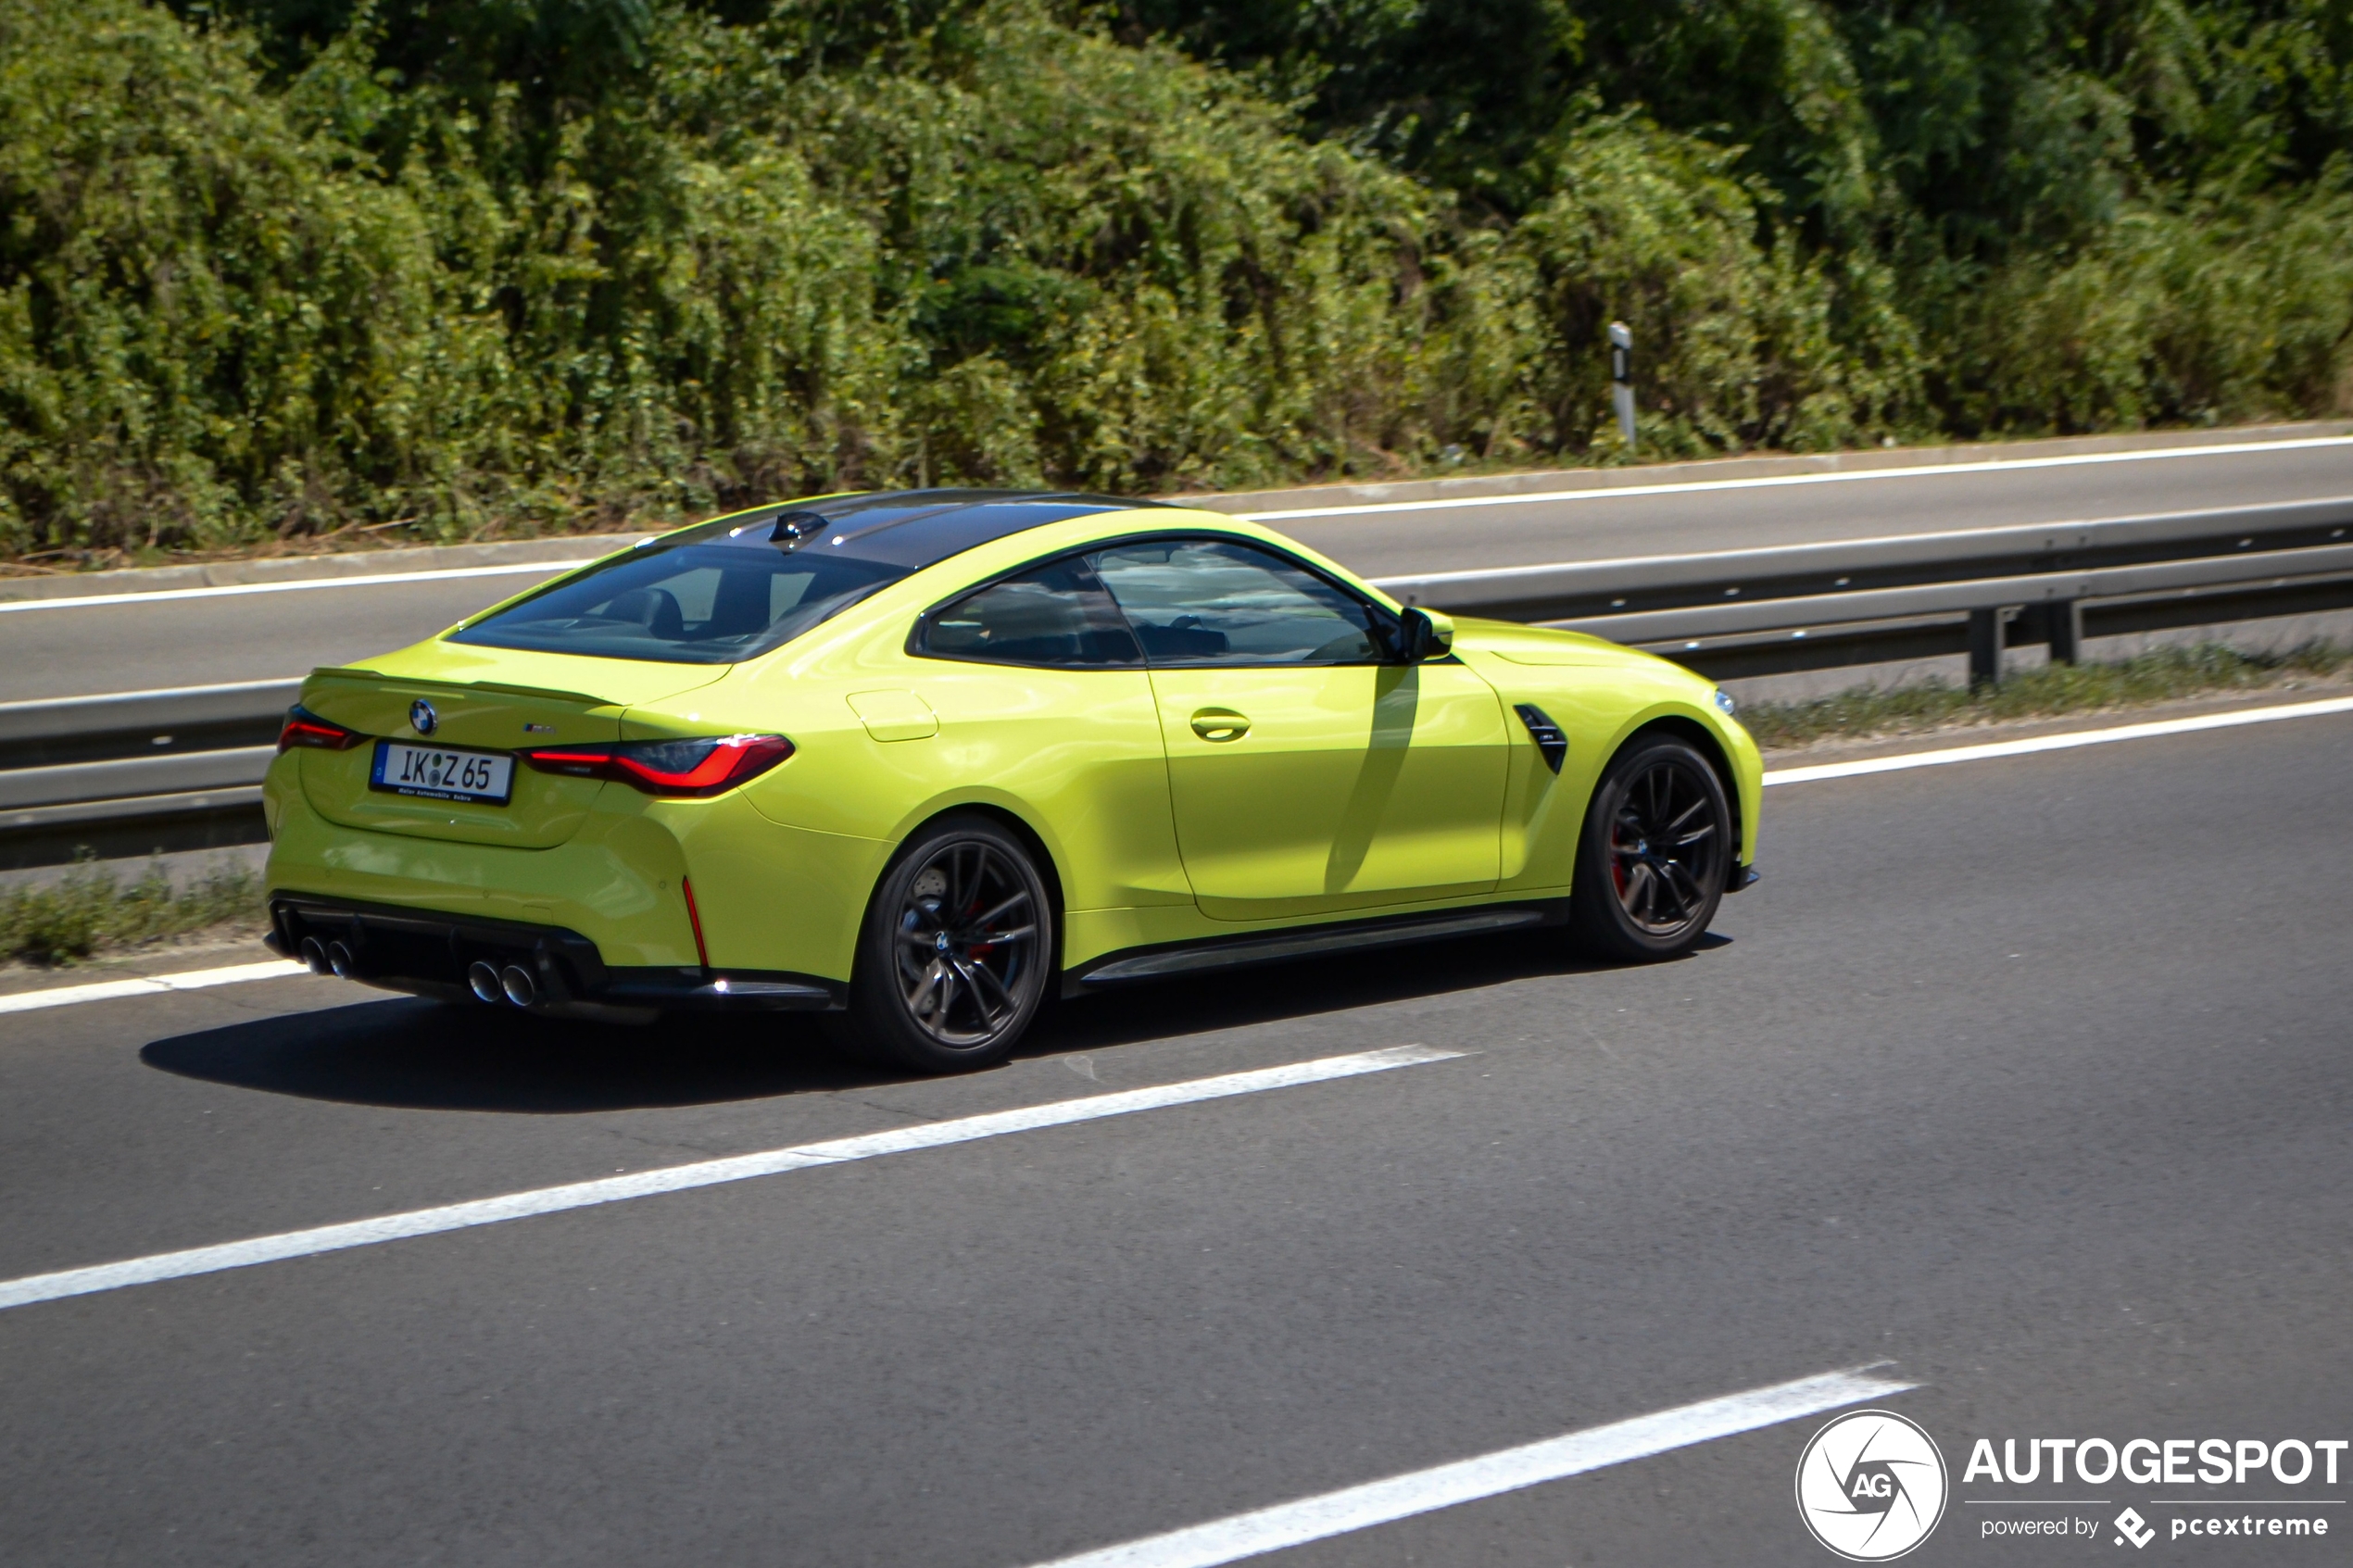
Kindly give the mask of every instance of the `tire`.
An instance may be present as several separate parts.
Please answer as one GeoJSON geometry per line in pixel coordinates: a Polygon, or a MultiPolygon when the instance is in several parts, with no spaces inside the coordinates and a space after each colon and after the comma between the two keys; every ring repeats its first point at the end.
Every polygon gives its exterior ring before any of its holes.
{"type": "Polygon", "coordinates": [[[1638,736],[1609,763],[1592,795],[1579,843],[1571,896],[1571,927],[1585,947],[1606,958],[1628,962],[1657,961],[1686,955],[1705,934],[1720,902],[1732,861],[1732,815],[1721,781],[1705,758],[1691,745],[1668,734],[1638,736]]]}
{"type": "Polygon", "coordinates": [[[1012,832],[987,817],[955,814],[925,825],[903,846],[880,881],[862,927],[848,1009],[833,1031],[863,1054],[891,1066],[932,1074],[974,1070],[1003,1061],[1030,1025],[1046,998],[1054,959],[1054,910],[1032,850],[1012,832]]]}

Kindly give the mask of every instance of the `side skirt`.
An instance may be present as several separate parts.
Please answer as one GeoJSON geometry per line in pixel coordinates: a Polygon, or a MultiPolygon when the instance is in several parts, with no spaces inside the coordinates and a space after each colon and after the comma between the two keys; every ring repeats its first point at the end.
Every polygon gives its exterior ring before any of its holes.
{"type": "Polygon", "coordinates": [[[1065,998],[1089,994],[1123,983],[1158,979],[1204,971],[1272,963],[1310,957],[1391,947],[1472,935],[1567,923],[1569,905],[1565,898],[1528,903],[1489,906],[1221,936],[1109,954],[1063,974],[1061,991],[1065,998]]]}

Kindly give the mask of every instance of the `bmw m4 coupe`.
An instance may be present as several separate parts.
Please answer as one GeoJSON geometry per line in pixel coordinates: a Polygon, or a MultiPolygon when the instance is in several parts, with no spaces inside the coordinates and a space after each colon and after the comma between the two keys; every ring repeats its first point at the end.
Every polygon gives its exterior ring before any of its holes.
{"type": "Polygon", "coordinates": [[[1522,927],[1560,926],[1600,953],[1629,961],[1680,956],[1704,935],[1724,894],[1750,879],[1762,778],[1757,749],[1712,684],[1672,663],[1581,634],[1446,616],[1401,603],[1270,529],[1206,511],[1081,495],[937,491],[838,495],[760,508],[641,541],[399,651],[307,679],[266,783],[271,944],[318,968],[398,991],[561,1016],[642,1020],[684,1009],[819,1012],[835,1033],[904,1068],[946,1072],[1000,1060],[1048,1000],[1241,964],[1522,927]]]}

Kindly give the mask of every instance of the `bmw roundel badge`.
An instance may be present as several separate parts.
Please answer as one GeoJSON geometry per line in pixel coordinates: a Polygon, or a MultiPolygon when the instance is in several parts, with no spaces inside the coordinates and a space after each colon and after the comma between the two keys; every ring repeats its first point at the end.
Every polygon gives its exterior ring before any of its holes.
{"type": "Polygon", "coordinates": [[[422,735],[432,735],[438,727],[438,715],[429,701],[420,698],[413,701],[409,709],[409,721],[415,732],[422,735]]]}

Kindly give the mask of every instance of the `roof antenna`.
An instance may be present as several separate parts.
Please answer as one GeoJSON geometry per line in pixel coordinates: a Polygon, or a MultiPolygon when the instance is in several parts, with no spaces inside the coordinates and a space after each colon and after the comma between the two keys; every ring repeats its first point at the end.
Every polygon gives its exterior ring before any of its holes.
{"type": "Polygon", "coordinates": [[[768,541],[789,552],[828,526],[828,520],[820,514],[810,510],[782,512],[775,521],[768,541]]]}

